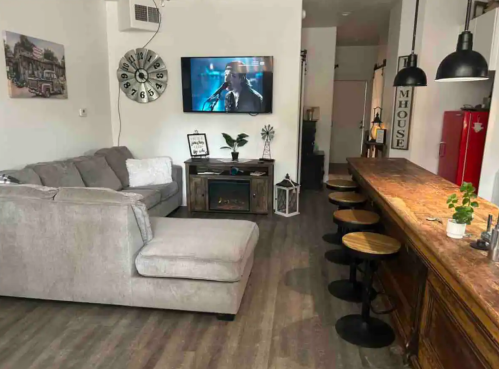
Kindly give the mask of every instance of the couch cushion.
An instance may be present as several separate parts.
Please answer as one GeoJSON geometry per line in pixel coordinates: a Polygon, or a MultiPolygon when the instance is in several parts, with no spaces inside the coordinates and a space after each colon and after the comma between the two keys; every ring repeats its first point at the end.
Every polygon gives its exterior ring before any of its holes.
{"type": "Polygon", "coordinates": [[[150,277],[197,279],[227,282],[235,282],[241,280],[246,263],[253,252],[258,240],[259,234],[258,226],[254,222],[234,220],[157,218],[152,216],[151,224],[155,237],[139,253],[135,262],[139,274],[150,277]]]}
{"type": "Polygon", "coordinates": [[[41,180],[43,185],[51,187],[86,187],[75,164],[71,161],[60,161],[58,162],[39,163],[30,165],[26,168],[32,168],[37,173],[41,180]]]}
{"type": "Polygon", "coordinates": [[[115,147],[98,150],[95,154],[97,156],[103,156],[106,160],[109,165],[115,173],[120,180],[122,184],[125,188],[129,186],[129,174],[126,165],[126,159],[133,159],[133,156],[127,147],[122,146],[120,147],[115,147]]]}
{"type": "Polygon", "coordinates": [[[42,185],[41,179],[38,175],[33,169],[29,168],[25,168],[20,170],[16,170],[0,171],[0,175],[8,175],[13,177],[17,179],[22,183],[20,184],[25,184],[42,185]]]}
{"type": "Polygon", "coordinates": [[[151,189],[147,190],[148,189],[137,189],[133,188],[135,189],[130,189],[122,191],[120,192],[127,193],[132,193],[139,194],[143,196],[142,202],[146,205],[147,209],[151,209],[152,208],[161,202],[161,195],[160,191],[155,190],[151,189]]]}
{"type": "Polygon", "coordinates": [[[77,168],[84,182],[87,187],[92,187],[107,188],[118,191],[123,188],[121,182],[109,165],[104,157],[96,156],[88,156],[84,157],[76,158],[73,161],[77,168]]]}
{"type": "Polygon", "coordinates": [[[17,198],[28,199],[51,200],[55,197],[58,192],[57,188],[46,187],[37,185],[33,185],[29,184],[25,185],[21,184],[21,185],[15,184],[17,185],[2,184],[4,185],[0,185],[0,198],[5,198],[10,199],[17,198]]]}
{"type": "Polygon", "coordinates": [[[64,202],[88,204],[103,204],[128,205],[132,207],[143,241],[146,243],[152,240],[153,236],[152,229],[149,216],[145,205],[142,201],[142,195],[134,193],[130,193],[118,192],[110,189],[102,188],[60,188],[55,198],[55,202],[64,202]]]}
{"type": "Polygon", "coordinates": [[[178,193],[179,189],[178,183],[176,182],[170,182],[172,183],[158,185],[154,185],[137,187],[130,187],[126,190],[132,191],[132,192],[136,190],[155,190],[160,192],[161,194],[161,201],[165,201],[169,199],[171,197],[178,193]]]}

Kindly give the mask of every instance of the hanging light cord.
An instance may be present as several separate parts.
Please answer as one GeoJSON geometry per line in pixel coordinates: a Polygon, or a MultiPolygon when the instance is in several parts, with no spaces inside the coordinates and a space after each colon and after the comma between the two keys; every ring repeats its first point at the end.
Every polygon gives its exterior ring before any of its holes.
{"type": "Polygon", "coordinates": [[[466,17],[465,32],[468,31],[469,31],[469,27],[471,15],[472,4],[472,0],[468,0],[468,4],[466,17]]]}
{"type": "Polygon", "coordinates": [[[416,8],[415,12],[414,29],[413,34],[412,49],[412,53],[416,52],[415,51],[415,48],[417,31],[417,27],[419,10],[419,0],[416,0],[416,8]]]}
{"type": "MultiPolygon", "coordinates": [[[[121,106],[120,101],[121,92],[120,83],[118,83],[118,95],[117,108],[118,112],[119,128],[118,134],[117,145],[118,147],[120,145],[120,141],[122,130],[122,129],[121,106]]],[[[156,9],[158,13],[158,27],[156,31],[146,44],[143,47],[144,49],[152,42],[159,32],[162,24],[162,16],[160,11],[155,0],[152,0],[156,9]]],[[[164,0],[161,3],[164,8],[164,0]]]]}

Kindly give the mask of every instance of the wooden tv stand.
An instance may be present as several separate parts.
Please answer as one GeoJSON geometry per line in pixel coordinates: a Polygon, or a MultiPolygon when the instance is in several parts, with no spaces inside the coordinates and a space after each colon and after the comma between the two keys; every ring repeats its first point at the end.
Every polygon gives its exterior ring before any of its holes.
{"type": "Polygon", "coordinates": [[[263,162],[256,159],[244,162],[227,162],[228,159],[190,159],[185,162],[186,175],[187,203],[189,212],[230,212],[260,214],[273,213],[274,162],[263,162]],[[231,172],[234,166],[243,172],[232,176],[231,172]],[[254,176],[249,174],[256,171],[266,173],[261,176],[254,176]],[[202,174],[207,172],[215,172],[220,174],[202,174]],[[225,187],[227,196],[223,195],[225,187]],[[230,196],[239,198],[233,200],[230,196]],[[233,185],[233,189],[229,188],[233,185]]]}

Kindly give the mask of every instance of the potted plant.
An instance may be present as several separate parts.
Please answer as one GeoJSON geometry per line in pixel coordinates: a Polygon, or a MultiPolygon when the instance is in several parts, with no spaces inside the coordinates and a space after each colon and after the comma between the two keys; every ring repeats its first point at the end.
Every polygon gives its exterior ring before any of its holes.
{"type": "Polygon", "coordinates": [[[454,213],[452,219],[449,219],[447,225],[447,234],[449,238],[461,239],[465,236],[466,225],[470,225],[474,217],[474,209],[479,206],[478,202],[473,200],[478,196],[475,193],[476,190],[471,183],[464,182],[460,188],[462,195],[462,201],[461,205],[458,205],[459,199],[457,194],[450,195],[447,201],[448,209],[454,209],[454,213]]]}
{"type": "Polygon", "coordinates": [[[234,161],[238,160],[239,155],[238,148],[242,147],[248,143],[249,142],[245,139],[249,137],[247,134],[243,133],[239,134],[236,139],[234,139],[229,135],[225,133],[222,133],[223,136],[227,144],[228,145],[220,148],[223,149],[231,149],[232,151],[232,158],[234,161]]]}

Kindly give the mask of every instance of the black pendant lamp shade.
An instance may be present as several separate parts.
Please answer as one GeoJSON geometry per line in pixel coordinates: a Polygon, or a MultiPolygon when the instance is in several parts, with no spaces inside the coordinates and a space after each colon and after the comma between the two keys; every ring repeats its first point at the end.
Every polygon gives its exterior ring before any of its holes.
{"type": "Polygon", "coordinates": [[[416,54],[412,53],[409,57],[407,67],[399,71],[395,78],[394,83],[394,87],[422,87],[427,86],[427,77],[425,73],[422,69],[417,66],[417,62],[418,58],[416,54]]]}
{"type": "Polygon", "coordinates": [[[442,61],[437,71],[436,80],[440,82],[452,82],[475,81],[487,80],[489,71],[487,62],[481,54],[473,50],[473,35],[469,30],[470,17],[472,2],[468,0],[468,7],[466,21],[466,27],[464,32],[460,34],[456,52],[449,55],[442,61]]]}
{"type": "Polygon", "coordinates": [[[407,66],[399,71],[395,78],[394,83],[394,87],[420,87],[427,86],[427,78],[425,73],[422,69],[417,66],[418,62],[418,58],[414,51],[415,51],[415,43],[417,31],[417,24],[419,9],[419,0],[416,0],[416,8],[414,26],[413,32],[412,51],[408,59],[407,66]]]}

